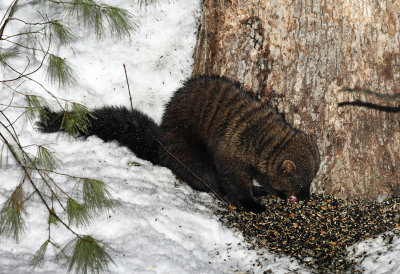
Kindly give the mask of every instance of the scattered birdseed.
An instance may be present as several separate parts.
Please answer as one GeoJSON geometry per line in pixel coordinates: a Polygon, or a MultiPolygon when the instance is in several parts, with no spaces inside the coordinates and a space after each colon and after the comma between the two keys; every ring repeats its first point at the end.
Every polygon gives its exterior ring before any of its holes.
{"type": "Polygon", "coordinates": [[[228,210],[218,210],[217,214],[225,225],[239,229],[243,234],[246,240],[259,248],[265,247],[276,254],[285,254],[296,258],[305,265],[318,272],[327,271],[336,271],[353,270],[355,263],[347,258],[349,246],[387,231],[392,231],[400,235],[400,197],[394,196],[380,203],[376,201],[348,200],[340,199],[327,195],[318,195],[312,194],[309,200],[294,203],[272,196],[264,197],[259,201],[266,206],[266,211],[259,214],[248,212],[239,212],[236,217],[228,210]]]}

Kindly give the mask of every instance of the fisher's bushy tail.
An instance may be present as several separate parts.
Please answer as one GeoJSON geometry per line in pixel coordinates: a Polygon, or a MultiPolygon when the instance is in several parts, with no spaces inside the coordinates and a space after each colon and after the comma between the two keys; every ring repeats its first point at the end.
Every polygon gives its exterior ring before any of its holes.
{"type": "MultiPolygon", "coordinates": [[[[124,107],[105,107],[92,110],[91,115],[87,115],[88,123],[87,127],[83,128],[79,128],[75,131],[78,136],[88,137],[94,134],[106,142],[115,140],[122,145],[126,146],[136,154],[136,156],[149,161],[154,164],[161,165],[161,155],[164,154],[157,140],[161,140],[161,132],[160,128],[151,118],[137,110],[129,110],[124,107]]],[[[36,123],[37,127],[41,132],[48,133],[60,131],[65,131],[65,115],[73,115],[73,112],[56,112],[46,109],[46,119],[42,119],[36,123]]]]}

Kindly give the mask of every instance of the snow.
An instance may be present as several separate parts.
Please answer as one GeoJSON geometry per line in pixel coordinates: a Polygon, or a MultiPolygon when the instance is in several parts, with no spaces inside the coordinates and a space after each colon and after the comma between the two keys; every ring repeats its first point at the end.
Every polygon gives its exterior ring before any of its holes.
{"type": "MultiPolygon", "coordinates": [[[[264,249],[255,251],[250,249],[240,233],[222,225],[212,211],[218,204],[215,198],[208,194],[195,191],[183,183],[178,181],[168,169],[154,165],[138,158],[126,148],[113,143],[105,143],[94,136],[84,140],[72,138],[62,134],[40,134],[29,124],[21,118],[15,126],[22,144],[48,144],[63,163],[58,172],[83,177],[92,177],[106,182],[117,205],[114,211],[97,215],[90,226],[82,228],[74,228],[78,233],[89,234],[108,243],[111,248],[109,252],[115,263],[110,265],[110,273],[220,273],[247,272],[262,273],[267,270],[274,273],[311,272],[292,258],[273,254],[264,249]]],[[[130,106],[123,65],[126,65],[134,106],[146,113],[159,122],[166,102],[183,81],[190,76],[193,62],[192,55],[196,37],[197,21],[200,14],[200,1],[177,0],[173,1],[161,0],[156,5],[140,10],[131,1],[116,0],[107,2],[129,10],[136,15],[141,28],[129,39],[116,40],[106,36],[104,40],[97,41],[95,36],[79,27],[78,40],[69,46],[52,50],[70,62],[79,76],[79,81],[76,85],[63,89],[48,84],[42,71],[32,75],[58,96],[80,102],[92,108],[107,105],[121,105],[130,106]]],[[[66,269],[53,262],[54,254],[52,247],[48,249],[44,265],[33,270],[27,265],[30,258],[47,238],[47,223],[48,213],[36,195],[28,201],[25,233],[18,242],[0,235],[0,273],[65,273],[66,269]]],[[[382,239],[368,240],[350,248],[361,269],[367,273],[400,273],[400,239],[395,237],[391,244],[382,239]]],[[[6,164],[3,156],[0,171],[0,205],[4,202],[21,179],[21,173],[11,160],[6,164]]],[[[52,239],[61,244],[74,237],[63,225],[52,226],[52,239]]],[[[72,189],[75,183],[68,177],[55,174],[54,179],[66,189],[72,189]]],[[[27,81],[22,87],[27,91],[44,93],[39,86],[27,81]]],[[[11,92],[0,85],[0,103],[7,103],[11,92]]],[[[38,19],[38,14],[24,9],[17,15],[21,18],[38,19]]],[[[18,109],[7,109],[7,115],[15,120],[22,111],[18,109]]],[[[4,14],[11,0],[0,2],[0,17],[4,14]]],[[[17,31],[19,25],[15,23],[5,30],[9,34],[17,31]]],[[[23,98],[17,96],[12,104],[23,105],[23,98]]],[[[1,79],[8,79],[11,75],[1,72],[1,79]]],[[[24,67],[24,60],[20,60],[22,71],[24,67]]],[[[61,212],[60,208],[55,207],[57,212],[61,212]]]]}

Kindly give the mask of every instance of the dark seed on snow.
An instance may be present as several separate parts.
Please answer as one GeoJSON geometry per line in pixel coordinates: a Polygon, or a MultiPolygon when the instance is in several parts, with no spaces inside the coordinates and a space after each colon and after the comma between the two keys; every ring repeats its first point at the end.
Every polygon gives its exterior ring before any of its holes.
{"type": "MultiPolygon", "coordinates": [[[[276,254],[285,254],[294,257],[307,266],[317,271],[352,270],[354,266],[353,262],[347,259],[348,247],[358,242],[385,232],[394,230],[396,234],[400,233],[399,219],[400,213],[400,197],[394,196],[380,203],[374,201],[348,200],[338,199],[330,196],[312,195],[309,201],[294,203],[273,196],[261,198],[261,202],[266,206],[266,211],[260,214],[255,214],[251,212],[239,212],[236,217],[227,210],[218,211],[221,221],[226,225],[241,230],[245,237],[255,247],[265,247],[276,254]],[[240,217],[241,221],[236,218],[240,217]]],[[[387,236],[386,242],[393,241],[393,236],[387,236]]]]}

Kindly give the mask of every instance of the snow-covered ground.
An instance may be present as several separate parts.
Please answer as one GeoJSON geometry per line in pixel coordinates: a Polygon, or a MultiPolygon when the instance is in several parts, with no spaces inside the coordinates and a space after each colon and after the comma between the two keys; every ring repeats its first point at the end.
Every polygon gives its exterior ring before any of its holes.
{"type": "MultiPolygon", "coordinates": [[[[182,182],[178,182],[170,171],[138,158],[126,148],[113,143],[105,143],[94,136],[84,140],[73,139],[63,134],[40,134],[21,119],[16,126],[22,145],[37,144],[49,144],[63,164],[60,172],[83,177],[93,177],[107,182],[113,197],[118,203],[114,211],[96,216],[92,225],[75,230],[83,234],[91,234],[109,244],[113,248],[109,251],[115,263],[110,266],[111,273],[219,273],[248,272],[262,273],[267,270],[276,273],[311,272],[291,257],[274,255],[267,250],[250,251],[241,234],[223,226],[210,209],[218,203],[211,195],[194,191],[182,182]]],[[[116,40],[107,37],[99,42],[94,35],[77,27],[79,39],[70,46],[59,48],[56,53],[70,61],[79,76],[79,83],[65,90],[46,84],[44,72],[37,73],[33,76],[44,84],[58,96],[80,102],[92,108],[107,105],[121,105],[130,106],[123,65],[126,64],[134,106],[146,113],[159,122],[163,111],[164,105],[181,82],[189,77],[192,69],[192,54],[195,43],[196,22],[200,13],[200,0],[160,0],[159,4],[140,10],[128,0],[110,0],[109,3],[129,10],[137,16],[140,28],[130,39],[116,40]]],[[[33,273],[27,262],[47,237],[47,212],[36,196],[29,200],[27,208],[26,230],[19,242],[0,236],[0,273],[33,273]]],[[[381,238],[366,241],[351,248],[366,273],[400,273],[400,240],[397,236],[391,243],[387,243],[381,238]]],[[[3,164],[0,168],[0,205],[4,202],[21,178],[17,165],[10,162],[6,164],[3,156],[3,164]]],[[[34,273],[65,273],[66,269],[53,262],[54,252],[49,247],[43,267],[35,268],[34,273]]],[[[52,228],[53,239],[59,243],[63,243],[74,236],[61,225],[52,228]]],[[[11,92],[0,84],[0,103],[7,103],[11,92]]],[[[6,10],[11,0],[2,0],[0,4],[0,19],[6,10]]],[[[60,185],[71,185],[69,177],[55,176],[60,185]]],[[[26,82],[24,89],[31,92],[40,89],[36,84],[26,82]]],[[[10,118],[17,118],[21,110],[6,110],[10,118]]],[[[17,31],[17,25],[11,25],[5,32],[10,33],[17,31]]],[[[20,17],[37,18],[38,14],[19,14],[20,17]]],[[[17,97],[12,104],[23,105],[22,98],[17,97]]],[[[9,77],[0,70],[0,80],[9,77]]]]}

